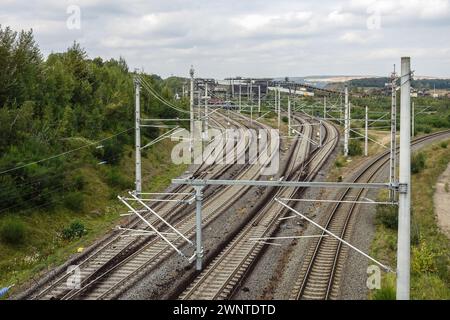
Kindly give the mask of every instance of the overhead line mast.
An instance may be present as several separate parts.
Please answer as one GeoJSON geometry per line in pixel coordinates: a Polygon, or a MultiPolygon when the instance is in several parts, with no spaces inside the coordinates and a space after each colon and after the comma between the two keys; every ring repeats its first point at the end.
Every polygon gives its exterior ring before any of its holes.
{"type": "Polygon", "coordinates": [[[142,191],[142,183],[141,162],[141,149],[140,118],[141,120],[140,111],[140,80],[138,76],[135,76],[134,80],[135,84],[135,183],[136,195],[140,198],[142,191]]]}
{"type": "MultiPolygon", "coordinates": [[[[394,70],[391,76],[391,82],[390,84],[392,92],[391,93],[391,139],[390,143],[391,147],[390,152],[390,182],[395,184],[396,180],[396,153],[397,146],[396,137],[397,119],[396,121],[397,115],[397,87],[396,83],[397,79],[397,75],[395,69],[395,64],[394,66],[394,70]]],[[[391,189],[390,194],[391,200],[395,199],[395,191],[391,189]]]]}
{"type": "Polygon", "coordinates": [[[397,289],[396,294],[397,300],[409,300],[410,296],[410,222],[411,190],[411,144],[411,103],[410,99],[411,79],[410,57],[402,57],[401,62],[401,75],[400,79],[401,97],[400,122],[400,137],[399,180],[399,202],[398,225],[397,265],[397,289]]]}
{"type": "Polygon", "coordinates": [[[193,149],[193,145],[194,121],[194,69],[192,65],[191,64],[190,73],[190,139],[189,146],[191,153],[193,149]]]}

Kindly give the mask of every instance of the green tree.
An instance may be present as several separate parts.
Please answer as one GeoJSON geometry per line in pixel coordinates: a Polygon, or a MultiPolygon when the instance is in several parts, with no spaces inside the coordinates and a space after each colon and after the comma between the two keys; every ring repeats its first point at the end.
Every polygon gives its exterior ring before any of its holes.
{"type": "Polygon", "coordinates": [[[71,107],[70,106],[66,106],[64,110],[64,112],[62,120],[58,132],[59,130],[59,135],[63,137],[68,137],[72,136],[75,131],[75,116],[73,111],[71,107]]]}

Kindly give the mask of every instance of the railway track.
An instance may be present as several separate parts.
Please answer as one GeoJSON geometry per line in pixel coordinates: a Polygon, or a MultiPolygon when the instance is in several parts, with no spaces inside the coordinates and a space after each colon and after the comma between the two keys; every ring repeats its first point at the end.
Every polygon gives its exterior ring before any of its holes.
{"type": "MultiPolygon", "coordinates": [[[[333,237],[320,237],[312,243],[306,256],[298,279],[295,283],[289,299],[337,299],[339,292],[339,284],[342,274],[345,258],[349,248],[333,237]]],[[[323,227],[347,241],[351,237],[353,225],[352,217],[359,207],[354,203],[337,203],[331,206],[330,213],[324,226],[323,227]]],[[[372,160],[359,171],[350,181],[355,182],[369,182],[373,180],[383,167],[385,167],[389,161],[389,153],[386,151],[372,160]]],[[[341,201],[350,199],[357,200],[364,196],[367,190],[361,189],[351,189],[349,188],[340,193],[337,200],[341,201]]],[[[414,145],[428,141],[437,137],[450,136],[450,130],[447,130],[415,139],[411,144],[414,145]]],[[[324,231],[321,235],[326,235],[324,231]]]]}
{"type": "MultiPolygon", "coordinates": [[[[112,268],[91,281],[81,289],[64,296],[63,299],[110,299],[116,296],[134,283],[143,275],[156,266],[165,259],[174,253],[173,249],[159,238],[155,238],[126,259],[117,264],[112,268]]],[[[202,213],[202,222],[204,229],[224,212],[238,199],[248,191],[248,187],[237,186],[235,187],[227,187],[215,194],[215,196],[205,201],[202,213]]],[[[195,234],[195,215],[191,214],[176,224],[175,228],[189,238],[193,238],[195,234]]],[[[237,178],[244,179],[255,179],[259,177],[262,166],[252,166],[241,173],[237,178]]],[[[167,236],[171,242],[178,246],[183,245],[183,239],[177,235],[167,236]]]]}
{"type": "MultiPolygon", "coordinates": [[[[141,236],[139,241],[128,236],[128,231],[115,232],[116,233],[104,243],[100,245],[86,258],[78,264],[81,270],[81,275],[83,282],[104,272],[112,264],[124,259],[140,246],[148,240],[141,236]]],[[[63,269],[58,276],[54,277],[51,282],[42,284],[22,297],[26,299],[60,299],[67,295],[71,290],[67,289],[66,281],[70,275],[66,274],[63,269]]],[[[232,165],[220,165],[212,166],[203,164],[198,167],[192,175],[196,177],[205,177],[218,178],[233,167],[232,165]]],[[[173,203],[165,202],[150,206],[159,212],[165,219],[177,213],[186,211],[186,206],[181,206],[178,209],[174,208],[173,203]]],[[[137,219],[130,222],[126,228],[136,228],[145,229],[148,227],[137,219]]],[[[183,186],[178,186],[174,189],[174,193],[181,193],[189,191],[189,187],[183,186]]],[[[147,214],[145,218],[150,218],[150,223],[159,223],[156,219],[151,220],[151,215],[147,214]]],[[[239,123],[231,120],[236,127],[246,127],[239,123]]],[[[246,148],[236,147],[237,149],[245,152],[246,148]]],[[[177,196],[170,196],[169,199],[173,199],[177,196]]],[[[221,124],[217,120],[213,120],[219,125],[221,124]]],[[[214,189],[211,193],[217,192],[214,189]]]]}
{"type": "MultiPolygon", "coordinates": [[[[283,210],[280,205],[272,201],[274,197],[289,197],[300,191],[287,188],[278,188],[272,193],[265,206],[244,226],[242,230],[189,286],[179,297],[179,299],[224,299],[229,298],[257,258],[265,243],[261,241],[252,241],[260,238],[270,236],[272,230],[283,210]]],[[[337,144],[337,129],[330,124],[326,123],[326,136],[323,148],[315,150],[309,158],[310,144],[308,139],[302,139],[300,143],[295,146],[296,150],[292,153],[290,163],[284,175],[290,180],[305,178],[305,169],[309,166],[309,171],[306,175],[306,179],[312,179],[324,161],[337,144]]],[[[311,126],[306,126],[305,136],[312,138],[314,132],[311,126]]]]}
{"type": "MultiPolygon", "coordinates": [[[[113,263],[113,257],[103,253],[99,255],[100,260],[99,263],[102,267],[112,264],[106,268],[99,268],[93,272],[88,269],[88,276],[84,277],[85,281],[82,284],[82,288],[78,290],[65,290],[64,276],[54,285],[46,289],[38,298],[42,298],[46,299],[50,298],[67,299],[105,299],[113,297],[138,279],[142,273],[147,272],[168,257],[174,253],[168,245],[157,238],[149,240],[141,247],[119,261],[113,263]]],[[[214,199],[208,201],[205,206],[204,215],[203,223],[207,225],[229,206],[226,202],[231,198],[239,198],[239,194],[242,194],[246,192],[245,188],[224,188],[224,190],[215,193],[214,199]],[[217,199],[225,199],[220,201],[217,199]]],[[[194,231],[194,223],[193,219],[194,215],[190,215],[185,219],[181,219],[175,226],[187,236],[192,236],[194,231]]],[[[260,169],[254,166],[242,171],[240,176],[254,178],[258,175],[260,169]]],[[[173,237],[172,241],[178,244],[181,240],[173,237]]]]}

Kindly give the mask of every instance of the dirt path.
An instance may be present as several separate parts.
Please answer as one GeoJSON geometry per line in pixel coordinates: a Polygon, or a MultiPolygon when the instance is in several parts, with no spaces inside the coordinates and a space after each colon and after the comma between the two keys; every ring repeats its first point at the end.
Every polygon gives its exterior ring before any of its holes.
{"type": "Polygon", "coordinates": [[[442,173],[438,179],[434,195],[434,199],[435,213],[436,211],[438,225],[445,234],[450,238],[450,175],[450,163],[449,163],[446,170],[442,173]]]}

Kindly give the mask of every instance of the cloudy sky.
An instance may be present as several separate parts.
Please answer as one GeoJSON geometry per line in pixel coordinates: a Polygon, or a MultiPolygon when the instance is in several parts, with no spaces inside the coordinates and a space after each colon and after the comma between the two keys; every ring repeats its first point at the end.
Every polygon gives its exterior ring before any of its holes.
{"type": "Polygon", "coordinates": [[[279,0],[275,1],[251,0],[131,0],[124,1],[108,0],[0,0],[0,24],[19,30],[33,28],[37,40],[44,54],[64,50],[75,40],[81,43],[91,57],[99,56],[106,58],[123,56],[131,68],[138,67],[165,77],[173,74],[187,76],[189,67],[193,64],[199,76],[220,78],[237,75],[259,77],[270,76],[343,75],[387,75],[403,54],[412,57],[412,67],[418,75],[450,77],[450,0],[279,0]],[[78,7],[80,12],[80,25],[77,19],[78,7]]]}

